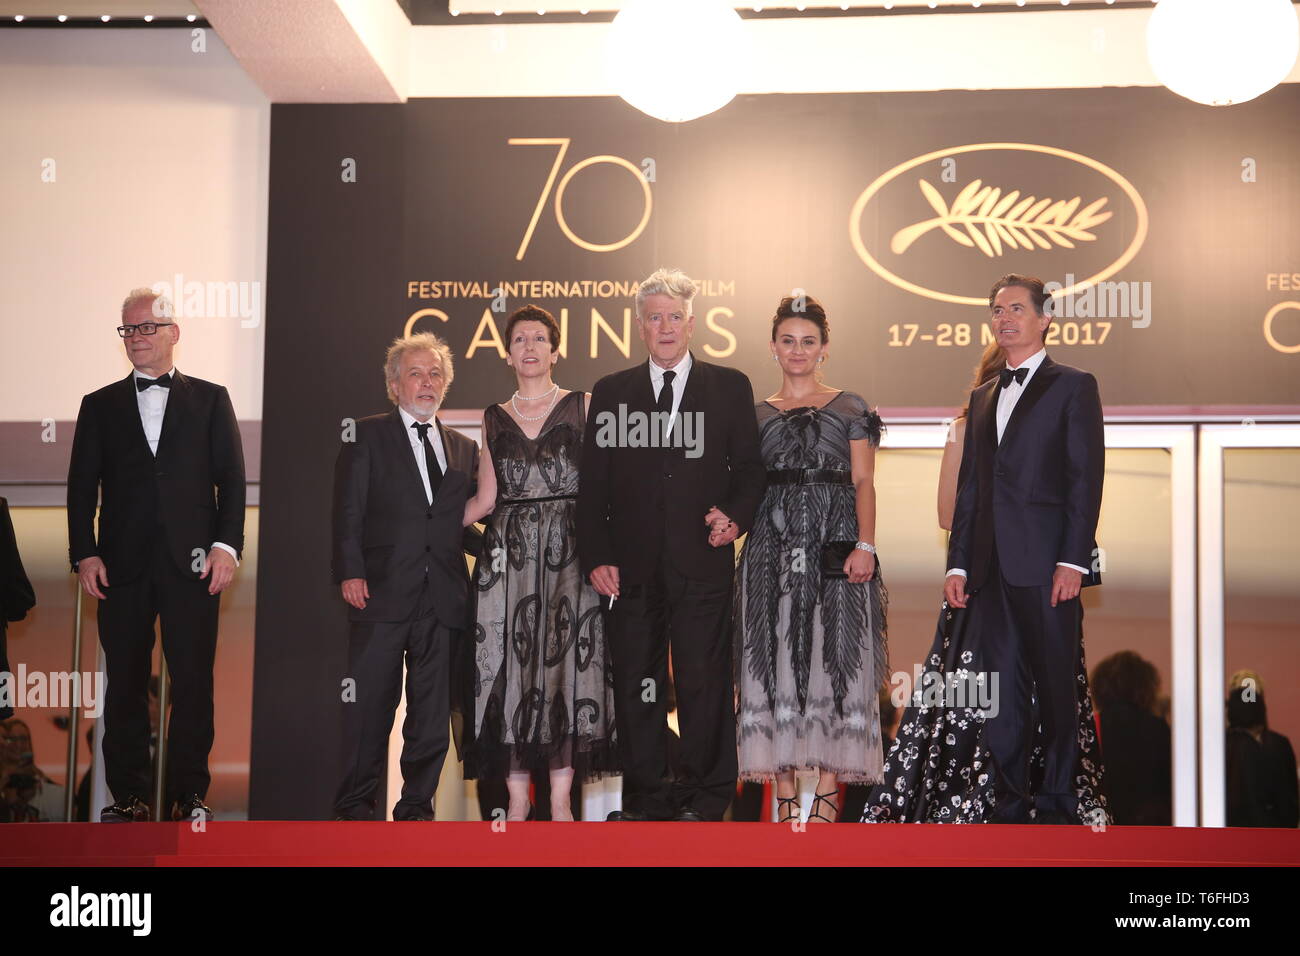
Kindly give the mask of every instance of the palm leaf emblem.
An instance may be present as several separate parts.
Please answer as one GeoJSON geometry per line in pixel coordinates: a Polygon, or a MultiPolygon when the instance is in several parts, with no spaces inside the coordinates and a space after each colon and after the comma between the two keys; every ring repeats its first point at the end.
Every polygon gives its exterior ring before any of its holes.
{"type": "Polygon", "coordinates": [[[1114,213],[1102,210],[1108,200],[1103,197],[1080,209],[1081,198],[1077,196],[1069,200],[1036,199],[1032,196],[1022,198],[1019,189],[1003,194],[1000,188],[984,185],[979,178],[966,185],[948,205],[935,187],[923,179],[919,183],[920,190],[938,216],[898,230],[891,239],[890,248],[896,254],[901,254],[922,235],[937,228],[961,245],[978,249],[989,257],[1002,256],[1004,248],[1032,250],[1036,247],[1050,251],[1055,245],[1073,249],[1076,242],[1092,241],[1097,237],[1089,230],[1111,218],[1114,213]]]}

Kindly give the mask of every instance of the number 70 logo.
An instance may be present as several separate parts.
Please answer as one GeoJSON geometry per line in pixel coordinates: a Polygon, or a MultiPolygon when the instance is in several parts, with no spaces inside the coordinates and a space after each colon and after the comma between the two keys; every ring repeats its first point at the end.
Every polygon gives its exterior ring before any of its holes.
{"type": "Polygon", "coordinates": [[[557,155],[516,254],[516,260],[521,261],[524,257],[543,209],[551,192],[555,188],[555,218],[562,232],[575,245],[592,252],[610,252],[623,248],[635,240],[644,230],[650,219],[653,201],[650,183],[653,179],[654,159],[644,160],[645,171],[622,157],[607,155],[591,156],[571,166],[560,179],[556,188],[556,180],[571,142],[571,138],[510,138],[508,144],[514,146],[558,146],[557,155]],[[610,164],[628,170],[640,184],[643,194],[643,211],[640,221],[630,233],[622,239],[608,244],[593,243],[577,235],[569,226],[562,211],[565,191],[571,180],[585,168],[600,164],[610,164]]]}

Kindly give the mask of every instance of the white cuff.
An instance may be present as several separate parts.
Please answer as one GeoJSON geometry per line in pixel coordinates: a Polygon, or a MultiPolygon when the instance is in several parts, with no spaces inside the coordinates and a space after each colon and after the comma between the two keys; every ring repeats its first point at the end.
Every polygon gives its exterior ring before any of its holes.
{"type": "Polygon", "coordinates": [[[227,552],[235,559],[236,567],[240,567],[240,563],[238,555],[234,548],[222,542],[214,542],[211,548],[219,548],[227,552]]]}
{"type": "Polygon", "coordinates": [[[963,577],[967,577],[967,573],[964,569],[956,568],[947,570],[945,577],[949,576],[958,575],[963,577]]]}
{"type": "Polygon", "coordinates": [[[1070,568],[1076,570],[1085,575],[1089,574],[1089,569],[1081,567],[1065,562],[1057,562],[1057,565],[1070,568]]]}

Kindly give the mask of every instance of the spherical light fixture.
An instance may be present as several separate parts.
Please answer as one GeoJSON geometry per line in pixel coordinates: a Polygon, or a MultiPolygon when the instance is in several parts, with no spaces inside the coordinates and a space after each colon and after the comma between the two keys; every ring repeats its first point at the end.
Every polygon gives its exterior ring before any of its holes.
{"type": "Polygon", "coordinates": [[[730,102],[739,90],[739,75],[745,63],[745,35],[742,19],[725,0],[632,0],[624,5],[611,24],[606,47],[606,71],[612,87],[628,103],[651,116],[669,122],[685,122],[713,112],[730,102]]]}
{"type": "Polygon", "coordinates": [[[1272,89],[1289,74],[1300,52],[1300,22],[1289,0],[1162,0],[1151,13],[1147,29],[1148,60],[1157,78],[1172,91],[1201,104],[1217,106],[1231,105],[1248,101],[1272,89]]]}

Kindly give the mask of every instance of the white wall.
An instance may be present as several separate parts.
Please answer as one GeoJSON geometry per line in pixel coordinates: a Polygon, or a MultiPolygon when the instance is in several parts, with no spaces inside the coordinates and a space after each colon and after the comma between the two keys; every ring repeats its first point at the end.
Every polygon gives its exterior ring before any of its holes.
{"type": "MultiPolygon", "coordinates": [[[[192,52],[189,30],[0,30],[0,334],[0,422],[74,419],[81,395],[126,374],[130,368],[114,330],[122,298],[132,288],[184,275],[186,280],[257,283],[264,312],[270,105],[212,30],[205,31],[206,53],[192,52]],[[54,159],[55,182],[42,182],[44,160],[54,159]]],[[[261,419],[264,315],[250,328],[234,316],[183,318],[177,368],[228,386],[239,419],[261,419]]]]}

